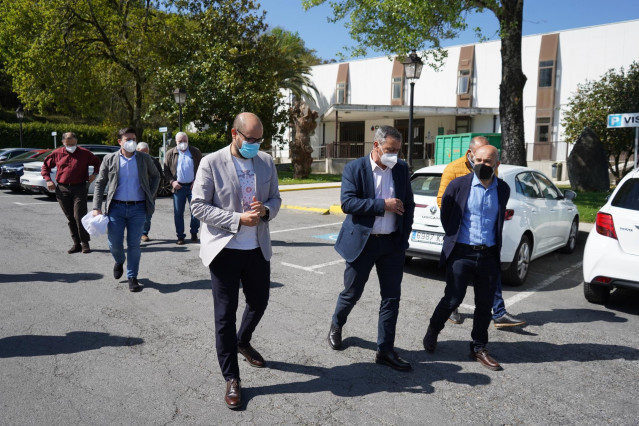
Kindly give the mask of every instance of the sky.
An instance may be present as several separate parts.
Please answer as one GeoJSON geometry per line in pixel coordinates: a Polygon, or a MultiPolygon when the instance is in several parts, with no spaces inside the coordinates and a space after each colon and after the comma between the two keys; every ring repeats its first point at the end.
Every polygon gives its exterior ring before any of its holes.
{"type": "MultiPolygon", "coordinates": [[[[637,0],[524,0],[523,36],[630,20],[639,19],[639,9],[637,0]]],[[[270,27],[280,26],[291,32],[297,32],[305,42],[307,48],[314,49],[321,59],[335,59],[340,61],[339,52],[345,53],[343,46],[352,46],[352,42],[343,22],[329,23],[326,19],[333,14],[327,3],[304,12],[301,0],[257,0],[267,13],[266,20],[270,27]]],[[[467,20],[469,28],[481,27],[483,34],[491,40],[497,40],[498,21],[492,12],[470,15],[467,20]]],[[[444,47],[448,46],[477,43],[477,39],[473,30],[468,30],[452,41],[441,42],[444,47]]],[[[369,52],[368,57],[383,56],[385,52],[369,52]]]]}

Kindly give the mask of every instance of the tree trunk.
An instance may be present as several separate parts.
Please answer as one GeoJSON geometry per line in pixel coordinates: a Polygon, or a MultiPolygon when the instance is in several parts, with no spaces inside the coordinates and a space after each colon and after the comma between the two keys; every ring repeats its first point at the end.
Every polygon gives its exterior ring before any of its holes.
{"type": "Polygon", "coordinates": [[[306,178],[311,174],[312,154],[313,150],[310,144],[310,137],[317,125],[318,112],[311,110],[304,102],[296,101],[289,111],[291,121],[295,127],[295,137],[292,145],[290,146],[294,171],[294,179],[306,178]]]}
{"type": "Polygon", "coordinates": [[[524,132],[523,103],[523,90],[527,79],[522,70],[521,47],[523,8],[523,0],[501,0],[501,8],[494,11],[500,22],[501,42],[502,76],[500,87],[500,119],[502,139],[501,162],[507,164],[526,166],[526,148],[524,132]]]}
{"type": "Polygon", "coordinates": [[[142,138],[143,128],[141,116],[142,112],[142,108],[143,94],[141,78],[137,75],[135,81],[134,100],[132,121],[131,126],[135,129],[138,141],[144,140],[142,138]]]}

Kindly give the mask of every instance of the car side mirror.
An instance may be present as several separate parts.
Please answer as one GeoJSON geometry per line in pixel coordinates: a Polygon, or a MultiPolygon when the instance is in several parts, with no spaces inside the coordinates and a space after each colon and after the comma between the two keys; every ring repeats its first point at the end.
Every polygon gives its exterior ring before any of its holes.
{"type": "Polygon", "coordinates": [[[563,194],[563,195],[566,200],[571,201],[575,199],[577,195],[578,194],[574,191],[570,190],[565,190],[563,194]]]}

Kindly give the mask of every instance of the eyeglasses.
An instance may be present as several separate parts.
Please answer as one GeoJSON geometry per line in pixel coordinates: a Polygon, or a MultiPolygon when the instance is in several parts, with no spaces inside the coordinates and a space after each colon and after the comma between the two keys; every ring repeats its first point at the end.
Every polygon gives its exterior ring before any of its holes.
{"type": "Polygon", "coordinates": [[[237,129],[235,130],[250,144],[260,144],[263,142],[264,138],[249,138],[240,131],[237,129]]]}

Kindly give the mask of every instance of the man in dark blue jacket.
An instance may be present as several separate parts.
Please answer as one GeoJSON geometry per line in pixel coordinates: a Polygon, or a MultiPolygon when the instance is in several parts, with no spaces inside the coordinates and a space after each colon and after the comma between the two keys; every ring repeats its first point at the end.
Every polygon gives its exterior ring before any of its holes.
{"type": "Polygon", "coordinates": [[[394,350],[395,331],[398,315],[404,259],[412,224],[415,205],[410,184],[410,175],[407,163],[397,158],[401,148],[401,134],[392,126],[382,126],[376,132],[371,154],[348,163],[343,172],[341,192],[342,209],[347,215],[339,234],[335,247],[336,251],[345,259],[344,289],[339,295],[328,338],[329,344],[335,350],[342,350],[342,329],[349,314],[361,296],[373,266],[376,266],[380,283],[381,303],[379,314],[376,362],[403,371],[411,370],[411,364],[401,359],[394,350]]]}
{"type": "Polygon", "coordinates": [[[493,174],[499,164],[497,149],[489,144],[476,149],[474,173],[454,179],[449,185],[442,198],[441,219],[445,232],[440,264],[446,266],[446,285],[444,297],[440,301],[433,314],[423,342],[425,348],[429,353],[435,350],[438,336],[450,315],[463,301],[468,284],[474,282],[475,306],[471,347],[471,357],[489,369],[501,370],[499,363],[489,355],[486,347],[488,340],[488,329],[491,319],[492,304],[496,288],[500,278],[500,253],[502,242],[502,232],[506,207],[510,193],[509,186],[493,174]]]}

